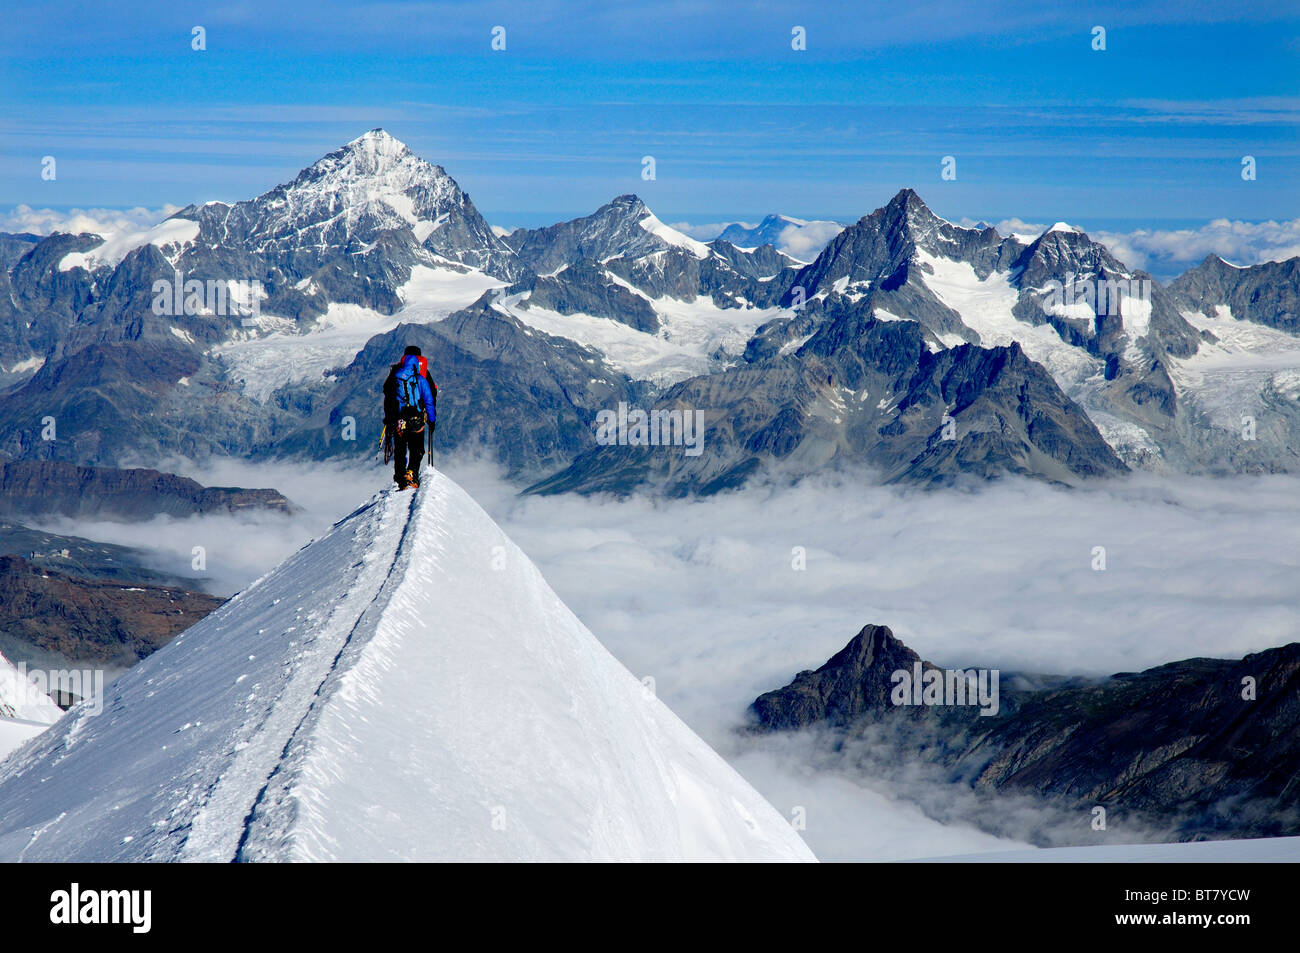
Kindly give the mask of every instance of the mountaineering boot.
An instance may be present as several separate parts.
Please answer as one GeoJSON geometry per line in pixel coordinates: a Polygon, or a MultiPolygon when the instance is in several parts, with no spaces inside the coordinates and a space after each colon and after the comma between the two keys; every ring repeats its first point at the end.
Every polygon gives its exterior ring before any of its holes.
{"type": "Polygon", "coordinates": [[[404,488],[408,487],[412,489],[419,489],[419,482],[413,471],[408,469],[405,474],[405,484],[404,488]]]}

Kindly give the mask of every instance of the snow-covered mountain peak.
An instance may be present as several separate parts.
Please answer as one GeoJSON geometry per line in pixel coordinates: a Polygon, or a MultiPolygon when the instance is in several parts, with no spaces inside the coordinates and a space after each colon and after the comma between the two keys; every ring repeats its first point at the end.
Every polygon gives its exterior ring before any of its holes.
{"type": "Polygon", "coordinates": [[[279,212],[297,218],[317,219],[324,209],[356,219],[368,213],[383,215],[385,210],[411,226],[423,221],[434,222],[438,216],[462,201],[463,195],[458,185],[441,167],[435,166],[416,155],[404,144],[380,128],[366,133],[302,171],[292,183],[262,197],[269,212],[279,212]]]}
{"type": "Polygon", "coordinates": [[[603,263],[618,258],[635,259],[675,249],[682,249],[701,259],[712,254],[708,246],[663,223],[636,194],[623,194],[604,204],[592,214],[539,229],[519,228],[504,239],[538,274],[553,274],[559,269],[580,259],[603,263]]]}
{"type": "Polygon", "coordinates": [[[804,263],[811,262],[844,227],[841,223],[825,220],[807,220],[783,214],[767,214],[757,225],[743,222],[729,224],[717,237],[739,248],[755,248],[764,244],[771,244],[779,251],[797,261],[804,263]]]}
{"type": "Polygon", "coordinates": [[[1058,222],[1045,230],[1034,242],[1041,243],[1062,243],[1068,245],[1081,245],[1091,243],[1091,238],[1080,228],[1075,227],[1063,222],[1058,222]]]}
{"type": "Polygon", "coordinates": [[[344,148],[349,149],[360,149],[376,153],[386,153],[397,154],[411,151],[406,145],[381,127],[377,127],[366,132],[347,143],[344,148]]]}
{"type": "MultiPolygon", "coordinates": [[[[514,255],[493,233],[468,196],[444,169],[424,160],[384,130],[373,129],[304,168],[294,179],[254,198],[231,205],[215,203],[185,208],[176,217],[198,221],[201,230],[180,265],[186,270],[231,271],[231,278],[283,273],[282,285],[296,288],[323,268],[332,273],[312,287],[332,286],[330,299],[390,309],[397,301],[396,287],[407,280],[414,265],[436,266],[441,258],[511,281],[521,273],[514,255]]],[[[319,308],[297,299],[270,303],[291,312],[319,308]]]]}
{"type": "Polygon", "coordinates": [[[588,219],[575,220],[592,222],[596,230],[603,231],[607,241],[613,240],[610,251],[621,241],[623,247],[621,254],[643,254],[648,250],[645,246],[644,237],[632,230],[634,226],[654,237],[664,244],[689,250],[700,258],[708,257],[709,249],[706,245],[663,223],[638,195],[627,193],[619,196],[609,202],[588,219]]]}
{"type": "Polygon", "coordinates": [[[0,860],[338,860],[812,860],[812,855],[786,820],[613,657],[558,598],[532,563],[462,489],[432,470],[416,494],[383,493],[115,682],[99,716],[77,708],[0,767],[0,860]]]}
{"type": "Polygon", "coordinates": [[[431,183],[450,184],[454,189],[455,183],[442,168],[432,165],[413,153],[405,144],[378,127],[349,142],[339,150],[324,157],[312,166],[341,179],[349,177],[375,180],[401,188],[431,183]]]}

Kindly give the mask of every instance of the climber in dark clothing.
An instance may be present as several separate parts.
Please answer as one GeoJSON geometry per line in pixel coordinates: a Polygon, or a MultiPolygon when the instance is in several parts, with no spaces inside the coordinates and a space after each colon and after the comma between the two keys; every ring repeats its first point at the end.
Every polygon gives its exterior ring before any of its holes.
{"type": "Polygon", "coordinates": [[[393,365],[383,388],[384,401],[385,457],[391,445],[394,464],[394,480],[399,490],[419,488],[419,469],[424,456],[426,439],[430,441],[436,418],[436,387],[428,378],[427,361],[416,346],[407,346],[402,362],[393,365]]]}

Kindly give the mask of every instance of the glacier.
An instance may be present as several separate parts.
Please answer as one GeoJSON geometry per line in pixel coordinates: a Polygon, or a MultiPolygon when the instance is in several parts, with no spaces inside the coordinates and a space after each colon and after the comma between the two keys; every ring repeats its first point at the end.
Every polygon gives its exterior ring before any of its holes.
{"type": "Polygon", "coordinates": [[[111,685],[98,717],[81,705],[0,763],[0,861],[814,861],[791,824],[613,657],[555,594],[529,559],[458,485],[431,469],[416,494],[383,492],[111,685]]]}

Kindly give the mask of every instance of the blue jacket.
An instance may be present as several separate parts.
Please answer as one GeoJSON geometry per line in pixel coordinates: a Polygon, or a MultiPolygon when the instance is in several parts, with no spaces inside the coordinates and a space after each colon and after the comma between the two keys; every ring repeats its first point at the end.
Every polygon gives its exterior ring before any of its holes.
{"type": "Polygon", "coordinates": [[[431,423],[435,420],[436,408],[432,392],[427,378],[419,373],[419,358],[414,355],[407,355],[395,376],[398,383],[399,404],[404,384],[413,380],[416,382],[422,407],[431,423]]]}

